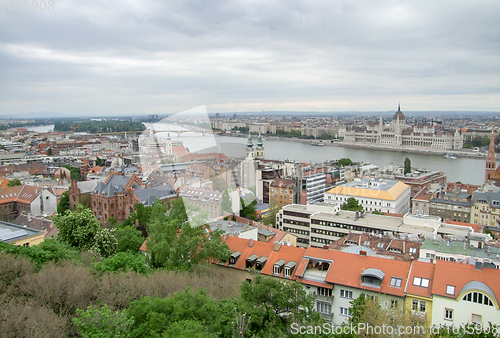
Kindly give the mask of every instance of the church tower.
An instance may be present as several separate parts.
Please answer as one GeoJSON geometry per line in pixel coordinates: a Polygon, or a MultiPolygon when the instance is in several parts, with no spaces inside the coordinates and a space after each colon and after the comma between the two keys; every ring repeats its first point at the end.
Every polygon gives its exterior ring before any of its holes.
{"type": "Polygon", "coordinates": [[[263,159],[264,157],[264,149],[261,135],[259,134],[257,145],[256,149],[255,147],[256,152],[256,156],[255,157],[259,159],[263,159]]]}
{"type": "Polygon", "coordinates": [[[253,143],[251,137],[250,133],[248,136],[247,142],[246,153],[246,157],[249,158],[255,158],[255,155],[253,143]]]}
{"type": "Polygon", "coordinates": [[[495,172],[496,168],[496,163],[495,146],[494,141],[495,143],[495,137],[494,128],[491,135],[489,149],[486,158],[485,180],[485,183],[489,181],[491,177],[491,175],[495,172]]]}

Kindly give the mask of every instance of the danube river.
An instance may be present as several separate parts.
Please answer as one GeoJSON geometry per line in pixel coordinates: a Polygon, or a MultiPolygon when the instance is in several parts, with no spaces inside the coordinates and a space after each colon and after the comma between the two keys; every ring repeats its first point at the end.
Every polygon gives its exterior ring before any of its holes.
{"type": "MultiPolygon", "coordinates": [[[[271,139],[264,141],[266,159],[293,160],[307,162],[322,162],[328,160],[336,160],[347,157],[355,161],[364,161],[378,166],[382,169],[392,163],[402,165],[406,157],[410,158],[412,167],[443,171],[447,174],[449,183],[459,181],[465,183],[481,185],[484,181],[485,158],[459,158],[455,160],[446,159],[439,155],[416,154],[368,149],[347,148],[336,146],[315,147],[307,143],[296,142],[289,140],[279,140],[271,139]]],[[[228,156],[241,158],[245,157],[246,138],[215,136],[209,135],[205,136],[195,133],[186,133],[179,136],[175,133],[171,133],[172,139],[182,141],[191,152],[222,152],[228,156]]],[[[31,127],[27,129],[43,132],[51,130],[53,125],[45,126],[31,127]]],[[[185,129],[175,126],[163,124],[157,128],[163,130],[174,129],[185,129]]],[[[160,137],[166,137],[168,133],[158,133],[160,137]]],[[[146,127],[151,128],[151,124],[145,123],[146,127]]],[[[257,142],[256,137],[253,144],[257,142]]]]}
{"type": "MultiPolygon", "coordinates": [[[[406,157],[410,158],[412,167],[443,171],[447,174],[449,182],[459,182],[480,185],[484,183],[485,158],[468,158],[464,157],[453,160],[447,159],[440,155],[417,154],[368,149],[347,148],[336,146],[325,146],[321,147],[313,146],[307,143],[296,142],[289,140],[264,140],[265,155],[266,159],[293,160],[307,162],[322,162],[328,160],[336,160],[347,157],[355,161],[362,161],[376,165],[382,169],[392,163],[402,165],[406,157]]],[[[183,141],[184,145],[192,152],[210,152],[215,151],[222,152],[228,156],[241,158],[245,156],[246,138],[218,136],[202,136],[194,134],[179,137],[172,133],[172,139],[183,141]]],[[[256,137],[253,144],[257,142],[256,137]]]]}

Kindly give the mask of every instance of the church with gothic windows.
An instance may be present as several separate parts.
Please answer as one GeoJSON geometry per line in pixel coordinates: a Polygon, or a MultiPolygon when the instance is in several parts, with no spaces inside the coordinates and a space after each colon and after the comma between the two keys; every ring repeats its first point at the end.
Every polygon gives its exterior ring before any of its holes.
{"type": "Polygon", "coordinates": [[[441,151],[454,150],[458,150],[463,148],[463,134],[458,130],[443,130],[433,123],[429,124],[418,124],[410,125],[406,123],[406,118],[398,105],[398,110],[394,115],[390,124],[386,125],[383,121],[381,116],[378,124],[346,129],[344,140],[344,144],[355,145],[367,145],[385,148],[412,149],[441,151]]]}

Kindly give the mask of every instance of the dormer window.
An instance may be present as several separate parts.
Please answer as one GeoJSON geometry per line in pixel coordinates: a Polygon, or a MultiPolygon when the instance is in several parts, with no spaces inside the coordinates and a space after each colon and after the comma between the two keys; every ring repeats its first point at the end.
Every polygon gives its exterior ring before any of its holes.
{"type": "Polygon", "coordinates": [[[446,294],[450,295],[454,295],[455,293],[455,286],[451,285],[447,285],[446,290],[446,294]]]}
{"type": "Polygon", "coordinates": [[[364,270],[362,274],[361,273],[362,281],[362,285],[372,287],[380,288],[382,282],[385,275],[381,270],[372,268],[367,268],[369,269],[364,270]]]}
{"type": "Polygon", "coordinates": [[[235,252],[233,253],[232,253],[230,257],[229,262],[230,265],[234,265],[237,261],[241,254],[240,252],[235,252]]]}
{"type": "Polygon", "coordinates": [[[284,262],[286,261],[282,259],[280,260],[274,264],[273,270],[273,274],[278,275],[280,274],[286,262],[284,262]]]}
{"type": "Polygon", "coordinates": [[[246,268],[249,269],[253,267],[255,263],[258,258],[258,256],[254,254],[255,255],[252,255],[246,259],[246,268]]]}
{"type": "Polygon", "coordinates": [[[292,261],[289,261],[285,266],[284,273],[284,277],[290,277],[293,272],[294,269],[296,265],[296,263],[292,261]]]}
{"type": "Polygon", "coordinates": [[[257,260],[255,265],[255,269],[260,271],[261,270],[262,270],[266,263],[268,258],[264,256],[262,256],[257,260]]]}

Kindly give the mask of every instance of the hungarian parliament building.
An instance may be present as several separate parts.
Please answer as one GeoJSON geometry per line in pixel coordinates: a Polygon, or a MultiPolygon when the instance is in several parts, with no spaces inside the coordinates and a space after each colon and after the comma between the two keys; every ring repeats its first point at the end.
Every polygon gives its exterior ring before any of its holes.
{"type": "Polygon", "coordinates": [[[423,149],[439,151],[452,150],[458,150],[463,148],[463,135],[458,129],[454,131],[438,129],[434,124],[423,124],[407,125],[405,117],[398,105],[398,110],[394,115],[390,125],[384,125],[381,116],[379,123],[361,127],[354,127],[345,131],[344,143],[354,145],[370,145],[385,148],[416,149],[423,149]]]}

